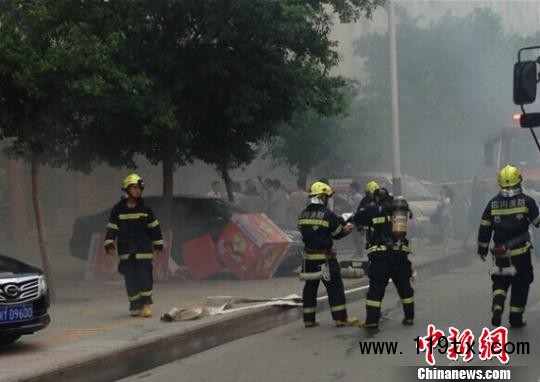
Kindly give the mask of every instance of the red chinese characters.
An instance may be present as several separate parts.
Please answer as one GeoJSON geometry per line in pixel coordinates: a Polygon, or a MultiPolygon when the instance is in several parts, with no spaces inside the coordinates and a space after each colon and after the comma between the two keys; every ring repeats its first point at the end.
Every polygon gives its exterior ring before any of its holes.
{"type": "Polygon", "coordinates": [[[501,363],[506,364],[509,362],[509,356],[506,350],[506,346],[508,342],[508,329],[504,327],[498,327],[491,331],[487,328],[484,327],[479,341],[479,358],[484,361],[494,358],[498,358],[501,363]]]}
{"type": "Polygon", "coordinates": [[[475,353],[474,350],[474,336],[471,330],[467,329],[460,333],[460,331],[453,327],[449,327],[450,335],[448,338],[449,346],[447,354],[448,359],[456,361],[461,357],[464,362],[468,362],[473,359],[475,353]]]}
{"type": "Polygon", "coordinates": [[[433,354],[433,349],[438,346],[441,339],[445,338],[443,330],[436,329],[434,325],[430,324],[427,331],[427,336],[418,338],[418,350],[425,352],[426,362],[431,366],[435,366],[435,360],[433,354]]]}

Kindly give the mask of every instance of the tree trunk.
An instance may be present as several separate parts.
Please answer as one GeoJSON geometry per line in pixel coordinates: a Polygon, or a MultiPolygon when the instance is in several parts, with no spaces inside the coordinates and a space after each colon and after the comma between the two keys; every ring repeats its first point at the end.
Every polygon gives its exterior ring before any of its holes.
{"type": "Polygon", "coordinates": [[[162,164],[163,197],[163,205],[162,216],[158,218],[162,221],[162,229],[172,229],[173,215],[173,179],[175,167],[174,160],[175,143],[173,137],[170,137],[170,134],[166,134],[168,137],[163,145],[164,153],[162,164]]]}
{"type": "Polygon", "coordinates": [[[32,197],[36,223],[38,234],[38,239],[45,277],[50,293],[50,297],[54,298],[54,283],[48,250],[47,235],[46,235],[41,202],[40,197],[42,193],[40,174],[41,164],[40,166],[41,152],[38,151],[33,153],[31,164],[32,197]]]}
{"type": "Polygon", "coordinates": [[[219,165],[219,169],[221,173],[222,177],[223,180],[225,184],[228,197],[228,200],[232,203],[234,203],[234,195],[232,189],[231,180],[227,164],[223,164],[219,165]]]}
{"type": "Polygon", "coordinates": [[[162,217],[160,217],[163,223],[163,227],[167,227],[167,229],[172,229],[173,203],[173,183],[174,167],[173,158],[164,158],[163,163],[162,169],[163,183],[163,206],[162,217]]]}
{"type": "Polygon", "coordinates": [[[9,225],[7,228],[10,233],[10,238],[14,239],[24,235],[29,229],[29,219],[27,211],[27,206],[25,202],[25,198],[27,194],[27,184],[25,181],[25,166],[22,160],[9,159],[8,164],[8,177],[7,181],[8,185],[8,194],[9,218],[6,219],[9,225]]]}
{"type": "Polygon", "coordinates": [[[299,170],[297,181],[297,184],[303,188],[301,189],[307,190],[307,175],[309,174],[309,170],[305,169],[307,168],[300,167],[299,170]]]}

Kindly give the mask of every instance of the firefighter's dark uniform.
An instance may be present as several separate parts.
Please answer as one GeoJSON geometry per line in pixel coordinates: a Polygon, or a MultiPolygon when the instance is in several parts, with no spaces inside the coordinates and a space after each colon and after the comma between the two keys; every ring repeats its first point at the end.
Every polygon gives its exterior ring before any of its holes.
{"type": "Polygon", "coordinates": [[[412,274],[411,264],[408,258],[409,251],[407,239],[397,241],[393,236],[391,214],[392,197],[387,195],[386,199],[377,204],[373,202],[355,214],[355,225],[366,229],[366,250],[369,260],[368,272],[370,281],[366,301],[366,319],[365,324],[377,324],[380,318],[382,301],[390,278],[395,285],[403,305],[405,320],[414,320],[414,292],[410,282],[412,274]]]}
{"type": "Polygon", "coordinates": [[[152,262],[153,256],[153,250],[161,251],[163,247],[162,235],[159,223],[150,207],[145,205],[142,199],[139,199],[137,205],[133,208],[128,208],[125,200],[120,201],[112,209],[107,227],[105,246],[107,251],[115,249],[115,239],[118,254],[120,258],[119,271],[124,277],[131,310],[141,309],[145,305],[152,305],[153,279],[153,267],[152,262]]]}
{"type": "Polygon", "coordinates": [[[499,194],[490,201],[484,211],[481,220],[478,235],[478,255],[487,256],[490,242],[492,235],[495,246],[503,246],[507,249],[506,254],[501,257],[495,255],[495,270],[501,270],[513,265],[517,271],[514,276],[508,275],[492,274],[493,288],[492,311],[498,310],[502,313],[508,290],[511,285],[510,312],[510,324],[519,326],[522,322],[522,318],[527,302],[529,287],[533,280],[533,272],[530,249],[532,245],[528,233],[529,223],[538,226],[540,220],[538,207],[534,199],[523,193],[510,197],[505,197],[499,194]]]}
{"type": "MultiPolygon", "coordinates": [[[[332,248],[334,239],[340,239],[348,234],[344,232],[342,219],[325,206],[318,204],[310,204],[299,216],[298,226],[301,233],[305,246],[304,250],[305,264],[304,272],[319,272],[321,264],[328,263],[331,281],[322,280],[327,290],[330,308],[333,319],[337,321],[347,320],[347,314],[344,288],[339,266],[332,248]]],[[[305,322],[315,322],[317,298],[317,293],[320,280],[306,280],[303,292],[303,317],[305,322]]]]}

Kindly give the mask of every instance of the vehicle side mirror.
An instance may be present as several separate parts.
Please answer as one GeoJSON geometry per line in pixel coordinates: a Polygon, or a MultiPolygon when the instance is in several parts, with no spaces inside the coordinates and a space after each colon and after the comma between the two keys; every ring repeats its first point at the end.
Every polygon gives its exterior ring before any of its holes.
{"type": "Polygon", "coordinates": [[[517,105],[531,104],[536,100],[537,87],[537,61],[523,61],[515,63],[514,68],[513,102],[517,105]]]}
{"type": "Polygon", "coordinates": [[[486,142],[484,145],[484,160],[485,166],[490,166],[488,167],[494,166],[493,147],[493,142],[489,141],[491,142],[486,142]]]}

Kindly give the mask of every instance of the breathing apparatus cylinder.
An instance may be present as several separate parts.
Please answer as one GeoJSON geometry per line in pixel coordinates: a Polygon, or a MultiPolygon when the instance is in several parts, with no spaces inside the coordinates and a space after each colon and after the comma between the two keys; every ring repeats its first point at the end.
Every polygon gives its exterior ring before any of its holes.
{"type": "Polygon", "coordinates": [[[393,199],[392,206],[392,232],[394,237],[398,240],[402,240],[406,238],[407,232],[407,226],[409,214],[409,208],[408,204],[406,200],[403,196],[398,196],[393,199]]]}

